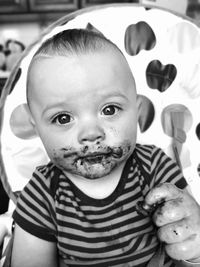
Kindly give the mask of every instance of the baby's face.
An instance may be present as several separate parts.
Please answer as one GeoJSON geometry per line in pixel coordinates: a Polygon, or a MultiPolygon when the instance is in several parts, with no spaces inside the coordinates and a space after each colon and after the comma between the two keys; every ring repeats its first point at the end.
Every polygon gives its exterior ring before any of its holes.
{"type": "Polygon", "coordinates": [[[68,174],[83,177],[89,179],[95,179],[103,177],[109,174],[115,169],[123,165],[133,151],[136,142],[137,114],[135,83],[130,70],[123,56],[117,51],[106,51],[73,56],[58,56],[36,59],[31,67],[28,86],[31,111],[36,128],[50,158],[58,167],[68,174]]]}

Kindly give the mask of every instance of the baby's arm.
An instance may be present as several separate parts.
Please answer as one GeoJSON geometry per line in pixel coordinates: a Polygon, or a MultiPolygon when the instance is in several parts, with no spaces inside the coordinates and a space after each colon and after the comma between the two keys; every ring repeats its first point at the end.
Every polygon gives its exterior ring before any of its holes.
{"type": "Polygon", "coordinates": [[[57,252],[56,243],[43,240],[34,236],[29,233],[25,231],[17,225],[16,224],[14,234],[14,238],[12,254],[11,267],[37,267],[35,266],[42,267],[56,267],[58,266],[57,259],[57,252]]]}

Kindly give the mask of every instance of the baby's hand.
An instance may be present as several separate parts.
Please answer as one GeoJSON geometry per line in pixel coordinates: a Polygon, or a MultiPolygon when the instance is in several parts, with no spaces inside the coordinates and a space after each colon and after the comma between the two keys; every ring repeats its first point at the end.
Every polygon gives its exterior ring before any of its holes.
{"type": "Polygon", "coordinates": [[[200,207],[193,197],[185,191],[179,189],[174,185],[168,183],[164,183],[156,187],[150,191],[147,195],[145,199],[145,204],[143,204],[143,208],[148,211],[154,206],[156,207],[152,217],[154,222],[158,227],[158,238],[166,244],[165,247],[167,254],[172,258],[178,260],[188,260],[194,262],[200,262],[200,207]]]}

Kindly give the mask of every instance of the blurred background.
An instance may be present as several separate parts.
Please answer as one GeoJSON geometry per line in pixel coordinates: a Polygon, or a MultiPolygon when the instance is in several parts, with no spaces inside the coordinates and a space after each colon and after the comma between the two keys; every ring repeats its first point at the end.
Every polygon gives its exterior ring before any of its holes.
{"type": "MultiPolygon", "coordinates": [[[[53,22],[65,15],[80,9],[96,5],[116,3],[142,3],[162,7],[184,15],[186,15],[195,20],[197,24],[200,24],[200,0],[126,0],[122,1],[118,0],[113,1],[111,0],[0,0],[0,93],[8,77],[11,70],[25,48],[40,36],[41,31],[53,22]]],[[[0,215],[8,210],[8,198],[0,181],[0,215]]]]}

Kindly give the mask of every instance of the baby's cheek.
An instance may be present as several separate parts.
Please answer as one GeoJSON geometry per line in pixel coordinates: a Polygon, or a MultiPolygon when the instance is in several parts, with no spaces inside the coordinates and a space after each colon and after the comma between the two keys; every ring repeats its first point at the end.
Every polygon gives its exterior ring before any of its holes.
{"type": "Polygon", "coordinates": [[[136,133],[137,129],[129,122],[127,125],[127,123],[121,124],[120,123],[115,126],[117,127],[109,127],[107,133],[108,133],[107,138],[111,137],[110,138],[114,141],[115,140],[119,143],[124,142],[126,140],[130,140],[131,144],[132,142],[134,143],[136,139],[136,133]]]}
{"type": "Polygon", "coordinates": [[[128,128],[123,128],[123,131],[120,131],[119,135],[121,138],[122,143],[124,141],[128,143],[129,143],[129,144],[133,151],[134,147],[135,149],[136,139],[137,135],[135,130],[131,127],[126,127],[128,128]]]}
{"type": "Polygon", "coordinates": [[[110,141],[118,140],[120,135],[119,132],[119,130],[115,127],[111,126],[107,128],[106,131],[106,135],[105,133],[106,139],[107,140],[112,140],[110,141]]]}

